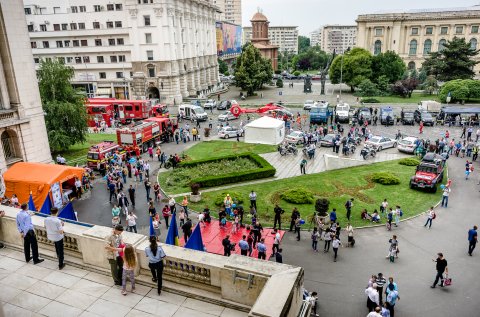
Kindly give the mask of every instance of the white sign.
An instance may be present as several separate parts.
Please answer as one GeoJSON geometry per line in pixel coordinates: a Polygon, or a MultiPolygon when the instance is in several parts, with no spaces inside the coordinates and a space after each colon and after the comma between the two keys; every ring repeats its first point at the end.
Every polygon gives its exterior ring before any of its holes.
{"type": "Polygon", "coordinates": [[[62,193],[60,187],[60,183],[58,182],[53,184],[52,183],[51,189],[53,201],[53,206],[54,206],[60,209],[63,205],[62,197],[62,193]]]}

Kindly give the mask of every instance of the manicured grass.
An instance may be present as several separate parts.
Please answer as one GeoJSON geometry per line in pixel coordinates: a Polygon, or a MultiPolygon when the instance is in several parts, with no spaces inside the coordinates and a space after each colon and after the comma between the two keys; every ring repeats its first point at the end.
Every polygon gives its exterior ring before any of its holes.
{"type": "MultiPolygon", "coordinates": [[[[273,211],[274,203],[278,201],[280,206],[286,211],[282,217],[283,229],[288,227],[292,208],[297,207],[306,223],[303,227],[309,228],[310,219],[314,212],[314,204],[296,205],[280,200],[281,193],[289,189],[301,187],[313,192],[315,198],[326,198],[330,200],[330,210],[337,208],[337,216],[341,226],[345,227],[347,221],[344,203],[351,197],[355,198],[351,218],[351,222],[354,227],[369,225],[372,223],[360,219],[361,212],[365,207],[370,214],[375,209],[379,209],[380,204],[386,197],[390,206],[400,205],[404,213],[404,218],[423,212],[436,203],[441,198],[441,190],[434,194],[430,192],[409,189],[410,176],[414,175],[415,167],[398,164],[398,160],[332,171],[323,173],[307,175],[286,179],[253,185],[244,185],[221,191],[207,192],[202,193],[202,201],[198,203],[191,203],[190,207],[200,212],[207,205],[214,211],[213,215],[217,216],[216,212],[218,208],[214,206],[214,200],[221,192],[238,192],[244,200],[244,206],[247,214],[249,205],[248,195],[251,190],[255,190],[258,196],[257,201],[257,212],[259,216],[259,221],[268,226],[273,224],[273,211]],[[401,184],[387,186],[374,183],[368,180],[369,176],[376,172],[391,172],[400,178],[401,184]]],[[[386,215],[381,215],[383,224],[386,219],[386,215]]]]}
{"type": "MultiPolygon", "coordinates": [[[[405,98],[398,96],[386,96],[370,97],[373,98],[377,99],[382,103],[400,103],[417,104],[421,101],[427,100],[431,100],[438,101],[437,95],[431,95],[419,93],[413,93],[411,98],[405,98]]],[[[369,97],[364,97],[367,98],[371,98],[369,97]]]]}
{"type": "Polygon", "coordinates": [[[250,152],[257,154],[272,152],[276,152],[277,147],[273,145],[252,144],[241,142],[230,141],[214,140],[216,141],[201,142],[184,152],[189,158],[189,159],[196,160],[208,158],[214,156],[218,157],[219,156],[229,155],[250,152]]]}
{"type": "MultiPolygon", "coordinates": [[[[72,165],[80,164],[81,165],[86,163],[87,158],[86,156],[90,147],[103,141],[116,141],[116,134],[92,133],[88,133],[87,136],[87,141],[83,143],[77,143],[72,146],[67,150],[59,153],[66,158],[67,164],[72,165]]],[[[56,154],[54,154],[55,159],[56,154]]]]}

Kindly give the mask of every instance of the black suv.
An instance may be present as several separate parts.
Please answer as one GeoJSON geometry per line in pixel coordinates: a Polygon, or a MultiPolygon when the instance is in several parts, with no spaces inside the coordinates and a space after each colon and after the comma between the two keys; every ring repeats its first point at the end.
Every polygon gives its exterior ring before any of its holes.
{"type": "Polygon", "coordinates": [[[230,101],[226,100],[222,101],[217,105],[217,110],[226,110],[230,109],[232,105],[230,101]]]}
{"type": "Polygon", "coordinates": [[[429,112],[425,111],[415,110],[414,117],[416,122],[418,123],[421,121],[423,121],[424,126],[428,125],[432,126],[434,125],[434,121],[433,117],[429,112]]]}
{"type": "Polygon", "coordinates": [[[409,112],[407,111],[402,113],[402,117],[401,120],[403,125],[414,125],[415,121],[415,117],[413,112],[409,112]]]}
{"type": "Polygon", "coordinates": [[[371,124],[372,120],[371,112],[370,112],[369,108],[361,108],[357,110],[357,112],[356,117],[359,123],[363,125],[363,121],[366,120],[368,121],[368,124],[371,124]]]}

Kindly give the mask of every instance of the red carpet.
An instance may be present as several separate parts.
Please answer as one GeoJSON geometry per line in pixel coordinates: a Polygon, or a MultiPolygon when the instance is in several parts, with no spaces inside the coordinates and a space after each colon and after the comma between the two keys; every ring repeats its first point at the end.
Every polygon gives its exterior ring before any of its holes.
{"type": "MultiPolygon", "coordinates": [[[[240,228],[234,235],[232,232],[232,223],[228,221],[226,227],[221,228],[219,225],[219,221],[211,219],[213,220],[209,225],[207,222],[205,227],[201,226],[202,240],[208,252],[223,255],[224,253],[222,242],[226,235],[230,233],[230,242],[236,244],[234,253],[240,254],[240,248],[238,247],[238,243],[245,234],[248,238],[249,231],[245,228],[240,228]]],[[[274,238],[273,229],[268,229],[264,228],[262,234],[262,238],[264,238],[267,249],[266,256],[268,260],[272,255],[272,249],[274,238]]],[[[257,258],[257,250],[253,248],[252,257],[257,258]]],[[[282,240],[285,231],[279,231],[282,240]]],[[[180,245],[184,245],[183,236],[179,242],[180,245]]]]}

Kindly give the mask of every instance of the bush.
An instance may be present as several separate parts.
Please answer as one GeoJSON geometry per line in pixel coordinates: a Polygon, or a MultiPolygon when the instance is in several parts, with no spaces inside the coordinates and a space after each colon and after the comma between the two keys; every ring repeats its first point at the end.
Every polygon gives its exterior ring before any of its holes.
{"type": "Polygon", "coordinates": [[[280,195],[280,198],[287,202],[294,204],[309,204],[313,203],[314,200],[313,193],[305,189],[301,188],[297,188],[295,189],[291,189],[284,192],[280,195]]]}
{"type": "Polygon", "coordinates": [[[411,166],[415,166],[419,165],[420,161],[418,159],[414,158],[403,158],[405,159],[401,159],[399,162],[400,165],[411,166]]]}
{"type": "Polygon", "coordinates": [[[362,98],[362,103],[380,103],[380,100],[373,98],[362,98]]]}
{"type": "Polygon", "coordinates": [[[192,195],[198,195],[199,193],[200,185],[198,183],[194,183],[190,185],[192,195]]]}
{"type": "Polygon", "coordinates": [[[298,77],[301,73],[299,72],[301,71],[295,71],[293,74],[293,75],[298,77]]]}
{"type": "Polygon", "coordinates": [[[229,71],[225,71],[224,74],[226,76],[230,76],[230,75],[229,71]]]}
{"type": "Polygon", "coordinates": [[[280,79],[277,79],[276,83],[276,87],[281,88],[283,88],[283,80],[279,78],[280,79]]]}
{"type": "Polygon", "coordinates": [[[378,183],[384,185],[395,185],[400,184],[400,179],[396,176],[390,173],[386,172],[379,172],[372,174],[371,180],[376,183],[378,183]]]}
{"type": "Polygon", "coordinates": [[[319,198],[321,199],[317,199],[315,203],[315,210],[318,212],[319,216],[325,216],[328,214],[329,206],[329,200],[324,198],[319,198]]]}
{"type": "Polygon", "coordinates": [[[377,96],[381,93],[380,92],[377,88],[377,87],[373,82],[368,79],[366,79],[362,81],[358,87],[360,90],[361,97],[362,96],[377,96]]]}
{"type": "Polygon", "coordinates": [[[229,191],[227,190],[222,192],[216,196],[214,202],[215,206],[221,207],[223,206],[224,198],[225,198],[228,193],[236,205],[237,204],[241,204],[245,201],[244,200],[240,193],[233,191],[229,191]]]}

